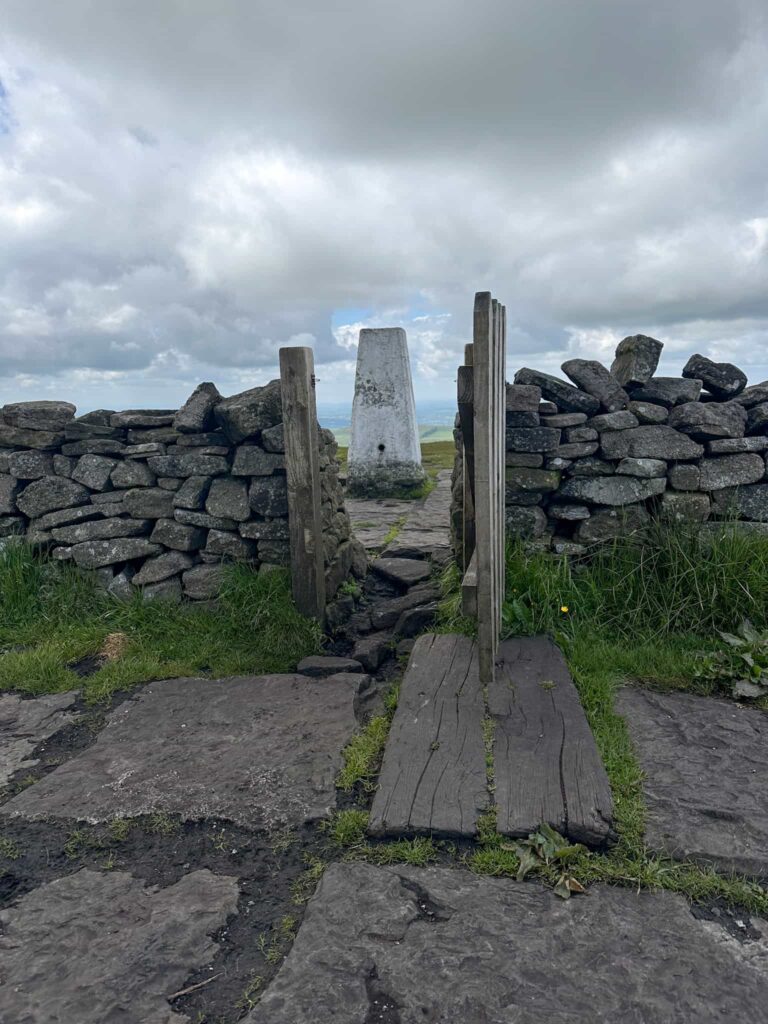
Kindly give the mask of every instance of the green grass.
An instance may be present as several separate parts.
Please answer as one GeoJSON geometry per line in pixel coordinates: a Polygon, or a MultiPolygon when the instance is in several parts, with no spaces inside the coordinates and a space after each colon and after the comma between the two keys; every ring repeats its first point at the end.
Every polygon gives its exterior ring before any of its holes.
{"type": "Polygon", "coordinates": [[[341,847],[348,847],[357,845],[364,842],[369,819],[369,815],[367,811],[355,808],[338,811],[324,825],[324,830],[335,845],[341,847]]]}
{"type": "Polygon", "coordinates": [[[394,522],[387,533],[384,537],[381,543],[382,548],[385,548],[395,540],[401,531],[407,520],[407,516],[401,516],[394,522]]]}
{"type": "Polygon", "coordinates": [[[15,841],[7,837],[0,835],[0,859],[11,860],[15,860],[19,858],[21,854],[21,850],[15,841]]]}
{"type": "Polygon", "coordinates": [[[134,601],[121,603],[99,591],[93,580],[70,565],[46,560],[27,546],[8,546],[0,556],[0,690],[14,689],[35,694],[82,688],[87,700],[100,700],[115,691],[147,680],[194,675],[225,676],[239,674],[282,672],[292,669],[300,658],[319,651],[321,636],[318,626],[294,610],[287,570],[260,576],[244,566],[229,565],[216,608],[198,608],[191,604],[143,603],[138,595],[134,601]],[[81,679],[68,665],[105,649],[115,652],[94,674],[81,679]]]}
{"type": "Polygon", "coordinates": [[[506,625],[516,632],[562,631],[571,635],[585,628],[635,642],[639,638],[693,635],[707,636],[717,629],[732,630],[743,618],[750,618],[758,628],[768,626],[768,538],[741,533],[725,523],[721,533],[701,538],[695,530],[656,524],[642,543],[625,540],[597,546],[586,562],[571,562],[542,553],[528,555],[522,545],[513,545],[508,553],[506,625]]]}
{"type": "Polygon", "coordinates": [[[373,717],[364,728],[354,736],[343,752],[344,764],[337,779],[337,785],[341,790],[349,792],[358,784],[369,790],[373,787],[373,781],[376,776],[388,734],[391,718],[386,714],[373,717]]]}

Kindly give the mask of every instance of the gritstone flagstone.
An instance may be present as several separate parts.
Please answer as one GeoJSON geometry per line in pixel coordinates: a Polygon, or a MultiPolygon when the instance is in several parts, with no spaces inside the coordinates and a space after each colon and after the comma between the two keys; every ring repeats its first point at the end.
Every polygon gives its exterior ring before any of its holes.
{"type": "Polygon", "coordinates": [[[376,573],[393,582],[409,587],[426,579],[430,576],[431,572],[429,564],[422,560],[399,558],[379,558],[373,562],[371,567],[376,573]]]}
{"type": "Polygon", "coordinates": [[[184,819],[223,818],[254,829],[299,824],[327,815],[335,805],[335,778],[342,763],[341,752],[356,728],[353,705],[360,676],[344,676],[316,681],[300,675],[269,675],[258,677],[234,677],[220,680],[178,679],[149,684],[135,700],[126,701],[109,715],[108,722],[93,745],[3,806],[3,813],[30,818],[51,817],[98,821],[160,811],[181,815],[184,819]]]}
{"type": "Polygon", "coordinates": [[[646,841],[650,849],[676,857],[711,864],[723,870],[768,877],[768,791],[765,784],[766,748],[768,741],[768,717],[765,713],[726,701],[686,694],[667,694],[628,688],[620,692],[615,710],[626,718],[631,738],[645,776],[643,786],[646,805],[646,841]]]}
{"type": "Polygon", "coordinates": [[[413,502],[399,499],[358,499],[345,497],[345,507],[349,515],[352,527],[356,536],[367,550],[376,550],[384,547],[386,539],[393,527],[407,520],[413,509],[413,502]]]}
{"type": "Polygon", "coordinates": [[[450,549],[450,536],[451,472],[443,469],[438,475],[437,485],[424,501],[412,507],[403,527],[396,537],[387,547],[384,553],[388,558],[425,558],[450,549]]]}
{"type": "Polygon", "coordinates": [[[74,721],[75,716],[69,712],[77,697],[76,692],[67,692],[26,699],[11,693],[0,694],[0,786],[5,785],[16,771],[33,767],[38,762],[29,756],[34,748],[60,729],[74,721]]]}
{"type": "Polygon", "coordinates": [[[206,869],[192,872],[166,888],[147,887],[145,882],[122,871],[100,872],[85,869],[38,887],[0,914],[0,1018],[8,1024],[118,1024],[184,1024],[191,1018],[170,1008],[168,997],[183,988],[191,973],[213,960],[220,946],[211,938],[237,909],[238,885],[236,878],[215,875],[206,869]]]}
{"type": "Polygon", "coordinates": [[[361,863],[330,865],[319,885],[288,958],[245,1024],[379,1024],[425,1024],[438,1021],[447,1024],[716,1024],[754,1024],[763,1019],[768,992],[768,942],[762,937],[744,945],[714,922],[695,918],[683,898],[672,893],[653,893],[595,885],[587,896],[564,901],[537,884],[481,877],[464,870],[444,868],[381,867],[361,863]]]}
{"type": "Polygon", "coordinates": [[[297,673],[318,678],[325,678],[340,673],[363,673],[363,667],[360,662],[350,658],[327,655],[325,656],[312,656],[302,659],[297,666],[297,673]]]}

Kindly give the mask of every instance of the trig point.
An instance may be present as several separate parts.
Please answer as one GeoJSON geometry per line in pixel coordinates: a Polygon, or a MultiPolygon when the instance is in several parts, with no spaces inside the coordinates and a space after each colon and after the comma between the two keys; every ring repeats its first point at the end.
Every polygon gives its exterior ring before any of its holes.
{"type": "Polygon", "coordinates": [[[406,335],[402,328],[361,329],[359,340],[348,464],[348,493],[359,496],[386,496],[421,485],[427,477],[421,465],[421,455],[406,335]]]}

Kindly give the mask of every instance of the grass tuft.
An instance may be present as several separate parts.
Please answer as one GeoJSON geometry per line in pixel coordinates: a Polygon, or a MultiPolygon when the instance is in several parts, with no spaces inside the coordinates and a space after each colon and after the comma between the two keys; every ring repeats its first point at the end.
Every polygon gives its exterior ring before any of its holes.
{"type": "Polygon", "coordinates": [[[390,718],[387,714],[373,717],[364,728],[354,736],[343,752],[344,765],[339,774],[337,781],[338,788],[348,792],[352,790],[356,784],[361,784],[365,790],[372,790],[386,741],[390,724],[390,718]]]}
{"type": "Polygon", "coordinates": [[[15,860],[20,857],[21,851],[17,843],[13,840],[5,836],[0,835],[0,858],[8,860],[15,860]]]}
{"type": "Polygon", "coordinates": [[[364,859],[368,862],[383,866],[395,864],[407,864],[421,867],[426,866],[438,859],[438,850],[433,840],[429,837],[416,837],[411,839],[404,839],[383,843],[367,843],[349,852],[348,859],[364,859]]]}
{"type": "Polygon", "coordinates": [[[374,780],[378,772],[392,719],[397,706],[399,691],[399,682],[390,688],[384,699],[385,714],[373,717],[352,739],[342,753],[345,763],[337,778],[336,786],[340,789],[349,793],[359,783],[368,793],[374,789],[374,780]]]}
{"type": "Polygon", "coordinates": [[[369,812],[358,809],[347,809],[339,811],[330,819],[324,823],[324,830],[335,845],[339,847],[352,847],[364,842],[369,819],[369,812]]]}

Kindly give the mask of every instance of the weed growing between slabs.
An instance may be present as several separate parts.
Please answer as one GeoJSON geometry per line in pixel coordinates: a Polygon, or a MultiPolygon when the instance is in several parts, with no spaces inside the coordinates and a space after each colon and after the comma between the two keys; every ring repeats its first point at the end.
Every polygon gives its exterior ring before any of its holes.
{"type": "Polygon", "coordinates": [[[81,688],[87,700],[97,700],[140,682],[173,677],[276,673],[290,671],[301,658],[320,651],[320,628],[294,610],[287,570],[258,575],[242,564],[228,566],[217,607],[199,608],[190,603],[143,602],[138,594],[131,602],[120,602],[100,591],[88,575],[65,563],[52,562],[26,545],[9,545],[0,554],[0,689],[15,689],[34,694],[81,688]],[[86,658],[96,659],[96,671],[82,679],[71,667],[86,658]]]}

